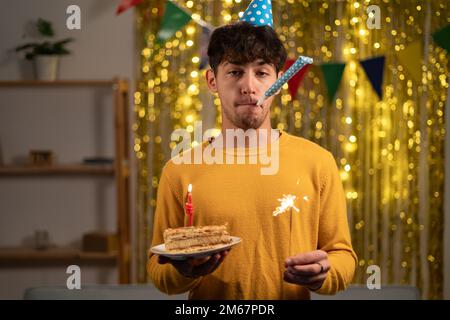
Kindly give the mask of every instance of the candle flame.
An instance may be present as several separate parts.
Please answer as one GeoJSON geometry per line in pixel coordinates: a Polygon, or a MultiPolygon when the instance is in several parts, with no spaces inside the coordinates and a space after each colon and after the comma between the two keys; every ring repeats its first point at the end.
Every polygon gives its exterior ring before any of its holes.
{"type": "Polygon", "coordinates": [[[192,184],[189,184],[188,187],[188,192],[191,193],[192,191],[192,184]]]}
{"type": "Polygon", "coordinates": [[[280,199],[277,200],[280,201],[280,206],[277,207],[275,211],[273,211],[273,216],[276,216],[285,212],[289,210],[289,209],[293,209],[297,212],[299,212],[299,210],[294,204],[296,197],[295,195],[284,195],[283,193],[283,197],[280,199]]]}

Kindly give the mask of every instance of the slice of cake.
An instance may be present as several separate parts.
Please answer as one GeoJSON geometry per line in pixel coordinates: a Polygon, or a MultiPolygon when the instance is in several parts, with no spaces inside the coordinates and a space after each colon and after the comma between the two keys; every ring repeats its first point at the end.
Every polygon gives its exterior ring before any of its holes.
{"type": "Polygon", "coordinates": [[[227,230],[227,225],[223,225],[219,226],[194,226],[175,228],[169,228],[164,231],[164,241],[166,250],[171,252],[188,253],[209,249],[213,249],[222,245],[230,243],[232,239],[227,230]]]}

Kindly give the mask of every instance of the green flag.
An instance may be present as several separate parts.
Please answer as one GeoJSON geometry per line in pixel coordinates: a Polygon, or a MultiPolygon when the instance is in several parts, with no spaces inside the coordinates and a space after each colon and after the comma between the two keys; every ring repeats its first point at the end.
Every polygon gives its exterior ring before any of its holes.
{"type": "Polygon", "coordinates": [[[320,65],[322,72],[324,76],[327,88],[328,98],[329,103],[333,100],[342,78],[343,72],[345,68],[345,63],[326,63],[320,65]]]}
{"type": "Polygon", "coordinates": [[[450,53],[450,24],[447,25],[447,26],[433,33],[433,38],[436,43],[441,47],[447,51],[447,53],[450,53]]]}
{"type": "Polygon", "coordinates": [[[189,14],[175,4],[168,0],[166,1],[166,5],[160,28],[157,34],[157,43],[163,43],[173,36],[176,32],[189,22],[193,18],[189,14]]]}

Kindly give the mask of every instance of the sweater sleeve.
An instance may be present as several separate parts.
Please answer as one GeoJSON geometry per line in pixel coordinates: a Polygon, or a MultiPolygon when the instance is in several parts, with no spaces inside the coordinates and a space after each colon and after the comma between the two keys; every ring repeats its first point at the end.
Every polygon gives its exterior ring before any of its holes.
{"type": "MultiPolygon", "coordinates": [[[[154,218],[153,231],[153,237],[151,246],[155,246],[164,242],[163,235],[164,229],[178,227],[184,225],[184,212],[181,197],[177,197],[172,188],[165,167],[161,175],[157,193],[157,204],[154,218]]],[[[201,278],[195,279],[188,278],[182,275],[170,264],[159,264],[157,255],[149,252],[149,257],[147,263],[147,272],[153,284],[161,291],[167,294],[180,294],[191,290],[197,283],[201,281],[201,278]]]]}
{"type": "Polygon", "coordinates": [[[315,291],[320,294],[335,294],[341,290],[345,290],[352,279],[354,274],[357,261],[357,257],[352,247],[347,217],[346,199],[336,163],[332,153],[328,152],[324,167],[324,181],[321,188],[320,197],[320,207],[318,249],[326,251],[331,267],[325,280],[321,288],[315,291]]]}

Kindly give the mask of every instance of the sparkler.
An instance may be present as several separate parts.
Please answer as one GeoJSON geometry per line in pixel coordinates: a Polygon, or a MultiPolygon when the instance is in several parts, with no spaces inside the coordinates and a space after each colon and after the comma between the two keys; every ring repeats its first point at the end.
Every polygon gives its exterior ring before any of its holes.
{"type": "Polygon", "coordinates": [[[288,211],[289,209],[293,209],[297,212],[299,212],[299,210],[294,204],[296,197],[295,195],[289,195],[291,194],[285,195],[283,193],[283,197],[280,199],[277,200],[280,201],[280,206],[277,207],[273,212],[273,216],[276,216],[283,213],[288,211]]]}

